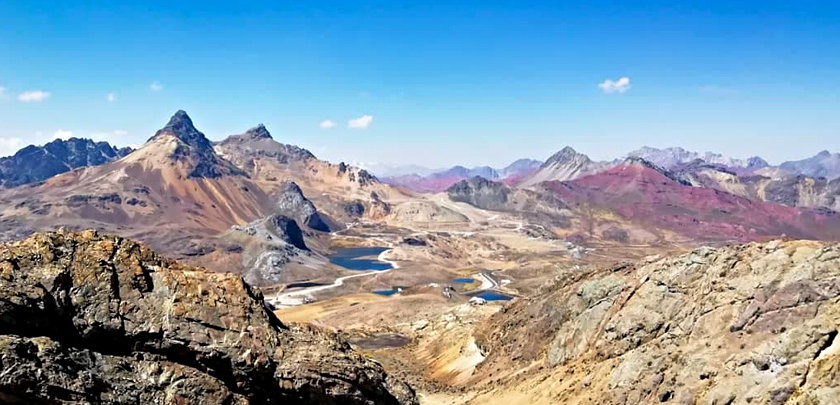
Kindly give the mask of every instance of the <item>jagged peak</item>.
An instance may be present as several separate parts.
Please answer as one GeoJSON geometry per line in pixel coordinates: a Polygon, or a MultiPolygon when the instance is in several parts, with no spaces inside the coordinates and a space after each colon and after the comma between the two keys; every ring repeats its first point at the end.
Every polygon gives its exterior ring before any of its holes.
{"type": "Polygon", "coordinates": [[[590,160],[588,156],[584,154],[579,153],[574,149],[570,146],[566,146],[550,157],[543,165],[543,167],[549,166],[555,163],[563,163],[572,161],[589,162],[590,160]]]}
{"type": "MultiPolygon", "coordinates": [[[[632,156],[624,159],[621,165],[630,166],[634,166],[643,167],[655,171],[668,178],[681,184],[686,185],[690,185],[688,182],[676,175],[672,172],[649,161],[640,157],[632,156]]],[[[697,159],[698,161],[703,162],[703,159],[697,159]]]]}
{"type": "Polygon", "coordinates": [[[149,140],[152,140],[164,135],[170,135],[174,136],[188,145],[194,147],[206,150],[212,150],[212,144],[203,133],[196,129],[189,115],[184,110],[178,110],[170,119],[166,125],[155,133],[155,135],[149,140]]]}
{"type": "Polygon", "coordinates": [[[256,126],[247,130],[243,135],[250,138],[255,139],[273,139],[271,135],[264,125],[261,123],[256,126]]]}

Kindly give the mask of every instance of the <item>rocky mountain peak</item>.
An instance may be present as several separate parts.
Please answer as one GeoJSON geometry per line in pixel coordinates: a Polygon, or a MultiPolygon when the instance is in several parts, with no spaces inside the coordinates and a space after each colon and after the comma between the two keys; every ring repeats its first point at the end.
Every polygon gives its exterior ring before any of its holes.
{"type": "Polygon", "coordinates": [[[273,139],[271,135],[264,125],[261,123],[256,126],[247,130],[243,135],[250,138],[255,139],[273,139]]]}
{"type": "Polygon", "coordinates": [[[546,160],[542,167],[547,167],[556,164],[561,164],[573,162],[576,163],[586,163],[591,161],[587,155],[579,153],[576,150],[569,146],[566,146],[546,160]]]}
{"type": "Polygon", "coordinates": [[[757,169],[761,168],[768,167],[770,166],[768,162],[762,158],[758,156],[754,156],[747,159],[747,166],[745,166],[749,169],[757,169]]]}
{"type": "Polygon", "coordinates": [[[275,212],[295,219],[312,229],[324,232],[330,232],[330,227],[326,220],[322,217],[312,202],[306,198],[299,186],[294,181],[286,181],[280,187],[279,192],[279,196],[275,205],[275,212]]]}
{"type": "Polygon", "coordinates": [[[511,192],[510,188],[499,182],[495,182],[479,176],[475,176],[468,179],[459,181],[447,189],[447,194],[452,201],[467,203],[483,209],[504,209],[508,201],[511,192]]]}
{"type": "Polygon", "coordinates": [[[154,139],[166,134],[172,135],[192,147],[202,150],[212,150],[212,144],[203,133],[196,129],[189,115],[184,110],[178,110],[164,127],[157,131],[151,139],[154,139]]]}

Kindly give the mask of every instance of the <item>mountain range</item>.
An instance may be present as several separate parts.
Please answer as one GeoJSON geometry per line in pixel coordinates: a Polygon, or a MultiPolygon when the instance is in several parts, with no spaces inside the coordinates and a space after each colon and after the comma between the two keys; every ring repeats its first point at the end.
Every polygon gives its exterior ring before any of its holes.
{"type": "Polygon", "coordinates": [[[762,403],[810,395],[833,400],[836,375],[837,255],[840,236],[840,181],[836,155],[824,151],[811,158],[774,166],[757,157],[742,160],[675,149],[644,148],[612,161],[595,161],[567,145],[542,162],[523,158],[503,168],[457,166],[425,175],[378,178],[363,168],[323,161],[304,148],[279,142],[262,123],[213,143],[185,111],[178,111],[135,151],[77,139],[29,147],[2,161],[3,186],[0,190],[0,237],[18,242],[0,243],[0,313],[6,319],[1,348],[0,398],[49,400],[58,394],[95,403],[109,395],[139,392],[151,402],[159,402],[165,389],[187,402],[230,403],[415,403],[432,398],[431,403],[644,403],[657,402],[762,403]],[[315,321],[319,326],[295,325],[300,321],[315,321]]]}

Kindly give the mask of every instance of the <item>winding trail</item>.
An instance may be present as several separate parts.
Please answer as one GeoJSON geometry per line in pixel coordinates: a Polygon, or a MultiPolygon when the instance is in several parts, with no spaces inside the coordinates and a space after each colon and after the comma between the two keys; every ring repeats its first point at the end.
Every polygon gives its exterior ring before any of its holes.
{"type": "Polygon", "coordinates": [[[389,264],[392,268],[385,270],[376,270],[358,274],[353,274],[337,278],[332,284],[309,287],[290,292],[284,292],[278,293],[272,296],[265,297],[265,301],[270,304],[275,308],[281,308],[301,305],[305,304],[307,299],[313,299],[312,294],[318,292],[336,288],[344,285],[344,281],[350,279],[370,276],[380,274],[385,274],[399,268],[398,263],[385,258],[386,254],[392,250],[394,246],[392,242],[386,242],[389,249],[382,252],[378,255],[377,260],[389,264]]]}

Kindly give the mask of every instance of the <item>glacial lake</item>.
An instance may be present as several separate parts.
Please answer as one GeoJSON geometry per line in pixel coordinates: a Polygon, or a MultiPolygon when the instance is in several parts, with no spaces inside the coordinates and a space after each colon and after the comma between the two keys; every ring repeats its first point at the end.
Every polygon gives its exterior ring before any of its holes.
{"type": "Polygon", "coordinates": [[[479,297],[488,301],[510,301],[513,297],[494,291],[486,291],[473,295],[479,297]]]}
{"type": "Polygon", "coordinates": [[[344,248],[340,249],[333,254],[329,256],[329,261],[334,264],[349,270],[360,271],[370,271],[368,270],[381,271],[388,270],[394,267],[389,263],[378,260],[378,256],[390,248],[384,247],[355,247],[353,248],[344,248]]]}

